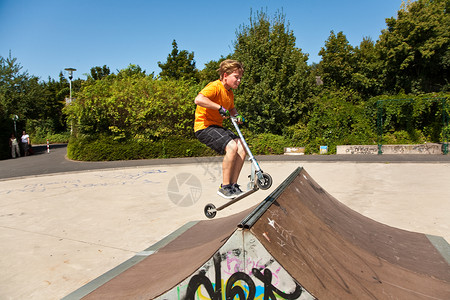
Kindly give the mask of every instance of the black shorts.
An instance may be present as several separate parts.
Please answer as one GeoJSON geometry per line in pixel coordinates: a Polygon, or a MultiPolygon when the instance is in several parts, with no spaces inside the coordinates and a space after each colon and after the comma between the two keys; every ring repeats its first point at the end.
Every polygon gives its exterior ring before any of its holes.
{"type": "Polygon", "coordinates": [[[227,145],[230,141],[238,138],[238,136],[232,132],[232,131],[219,126],[212,125],[202,130],[195,132],[195,135],[199,141],[206,145],[217,152],[222,155],[225,153],[225,149],[227,145]]]}

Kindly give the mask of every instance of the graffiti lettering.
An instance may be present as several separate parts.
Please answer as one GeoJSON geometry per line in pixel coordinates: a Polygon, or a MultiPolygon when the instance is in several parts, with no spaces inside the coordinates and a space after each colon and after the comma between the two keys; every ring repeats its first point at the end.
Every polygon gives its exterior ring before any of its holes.
{"type": "Polygon", "coordinates": [[[242,272],[237,272],[232,275],[227,282],[226,289],[226,300],[232,300],[236,296],[238,296],[238,299],[254,299],[256,292],[256,288],[255,284],[249,275],[242,272]],[[234,284],[240,281],[245,282],[248,287],[248,295],[246,298],[245,291],[241,286],[234,284]]]}
{"type": "Polygon", "coordinates": [[[259,270],[255,268],[252,271],[253,275],[257,278],[264,283],[264,300],[268,300],[270,299],[275,300],[277,299],[274,293],[274,292],[278,295],[285,299],[296,299],[301,296],[302,292],[302,288],[297,284],[295,289],[293,293],[289,294],[283,292],[277,289],[272,283],[272,273],[269,269],[265,269],[263,275],[260,270],[259,270]]]}
{"type": "MultiPolygon", "coordinates": [[[[206,271],[202,270],[191,278],[188,284],[184,300],[194,300],[197,292],[203,286],[211,300],[222,300],[222,292],[221,288],[222,282],[222,276],[221,263],[222,255],[218,252],[213,256],[215,277],[215,283],[214,285],[206,275],[206,271]]],[[[240,299],[251,300],[255,299],[256,291],[256,285],[252,277],[244,272],[239,271],[232,274],[229,278],[226,283],[224,296],[226,300],[233,300],[236,296],[240,299]]],[[[262,268],[252,268],[251,275],[260,280],[263,284],[263,300],[276,300],[277,298],[275,294],[285,299],[295,299],[299,298],[303,290],[299,284],[295,283],[295,290],[291,293],[285,293],[276,288],[272,282],[273,274],[271,270],[267,268],[261,273],[262,268]]]]}
{"type": "Polygon", "coordinates": [[[206,290],[211,300],[222,300],[221,293],[221,269],[220,265],[221,261],[221,256],[218,251],[213,258],[215,270],[215,279],[216,283],[214,288],[213,285],[209,278],[206,277],[206,271],[201,271],[200,274],[195,275],[190,279],[186,293],[185,300],[194,300],[195,294],[199,287],[203,286],[206,290]]]}
{"type": "Polygon", "coordinates": [[[200,286],[204,286],[207,292],[211,299],[216,300],[221,299],[220,294],[215,291],[211,282],[209,278],[207,278],[203,273],[201,274],[195,275],[192,277],[188,286],[185,299],[194,299],[195,294],[197,290],[200,286]]]}
{"type": "Polygon", "coordinates": [[[345,151],[348,155],[348,153],[353,154],[377,154],[378,150],[377,146],[375,145],[373,146],[349,146],[345,151]]]}
{"type": "MultiPolygon", "coordinates": [[[[414,154],[438,154],[442,153],[440,144],[420,144],[418,145],[398,145],[390,146],[392,148],[391,152],[395,154],[407,154],[405,153],[414,154]]],[[[388,151],[390,150],[386,149],[386,153],[390,152],[388,151]]],[[[384,148],[387,148],[388,146],[384,146],[384,148]]]]}
{"type": "MultiPolygon", "coordinates": [[[[228,253],[227,254],[226,258],[227,266],[227,273],[231,275],[232,274],[239,271],[243,271],[244,269],[244,261],[243,261],[237,257],[233,256],[228,253]]],[[[257,260],[257,261],[251,258],[246,258],[245,261],[246,265],[251,265],[256,268],[263,268],[267,266],[265,265],[260,263],[261,259],[257,260]]]]}
{"type": "MultiPolygon", "coordinates": [[[[240,258],[241,249],[233,249],[235,250],[229,251],[225,254],[222,254],[222,261],[226,261],[226,269],[222,271],[228,275],[232,275],[237,272],[245,272],[246,265],[248,270],[249,268],[248,275],[252,275],[251,268],[264,269],[274,263],[274,259],[270,259],[266,264],[261,263],[262,258],[257,260],[251,257],[245,255],[245,259],[240,258]]],[[[279,268],[273,273],[275,280],[275,285],[277,285],[279,281],[278,273],[280,272],[281,268],[279,268]]]]}

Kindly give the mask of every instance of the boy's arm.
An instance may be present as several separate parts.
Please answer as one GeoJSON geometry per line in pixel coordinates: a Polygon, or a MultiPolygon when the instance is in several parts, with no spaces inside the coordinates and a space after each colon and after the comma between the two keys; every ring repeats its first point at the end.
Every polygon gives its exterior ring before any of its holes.
{"type": "MultiPolygon", "coordinates": [[[[222,107],[219,104],[214,102],[202,94],[200,93],[196,96],[195,100],[195,104],[197,105],[208,109],[218,110],[222,107]]],[[[236,108],[232,108],[229,112],[231,116],[234,116],[238,114],[236,108]]],[[[228,118],[224,116],[222,116],[225,118],[228,118]]],[[[241,121],[237,122],[240,123],[241,123],[241,121]]]]}
{"type": "Polygon", "coordinates": [[[219,110],[221,106],[217,103],[214,102],[202,94],[200,93],[196,96],[195,100],[195,104],[202,107],[210,109],[219,110]]]}

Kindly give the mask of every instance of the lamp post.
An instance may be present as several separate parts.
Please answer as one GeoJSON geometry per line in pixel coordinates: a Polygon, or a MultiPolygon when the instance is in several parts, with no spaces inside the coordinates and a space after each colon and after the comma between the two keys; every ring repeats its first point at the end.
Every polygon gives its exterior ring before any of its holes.
{"type": "Polygon", "coordinates": [[[14,122],[14,133],[16,137],[17,134],[16,123],[19,118],[17,115],[14,115],[12,118],[14,122]]]}
{"type": "MultiPolygon", "coordinates": [[[[73,72],[77,70],[74,68],[65,68],[66,71],[68,71],[69,75],[70,94],[69,98],[70,104],[72,101],[72,86],[73,72]]],[[[73,121],[72,119],[71,126],[71,135],[73,132],[73,121]]]]}
{"type": "Polygon", "coordinates": [[[74,68],[65,68],[66,72],[67,70],[69,74],[69,78],[70,92],[70,96],[69,98],[71,103],[72,101],[72,86],[73,72],[77,70],[74,68]]]}

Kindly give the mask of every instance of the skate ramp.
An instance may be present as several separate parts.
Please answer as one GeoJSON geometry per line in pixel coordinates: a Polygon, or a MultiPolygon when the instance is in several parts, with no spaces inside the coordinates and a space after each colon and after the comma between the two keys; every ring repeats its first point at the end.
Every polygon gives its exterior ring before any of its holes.
{"type": "Polygon", "coordinates": [[[159,246],[151,247],[144,252],[156,252],[135,264],[135,259],[131,259],[129,263],[130,267],[119,274],[107,275],[108,279],[102,279],[106,283],[98,287],[86,286],[65,297],[64,299],[78,299],[85,295],[84,299],[153,299],[174,287],[188,277],[212,257],[236,230],[236,225],[253,210],[250,209],[226,218],[195,222],[186,230],[166,245],[158,249],[159,246]],[[88,294],[92,288],[93,292],[88,294]]]}
{"type": "Polygon", "coordinates": [[[307,290],[319,299],[450,299],[450,264],[430,241],[427,235],[393,228],[370,219],[352,210],[338,201],[320,187],[305,171],[301,170],[280,195],[254,222],[250,221],[241,225],[249,230],[291,275],[307,290]]]}
{"type": "Polygon", "coordinates": [[[240,299],[375,299],[450,299],[450,265],[444,256],[449,255],[448,246],[444,239],[393,228],[374,221],[350,209],[335,199],[320,187],[303,168],[298,168],[270,195],[256,207],[226,218],[198,222],[144,259],[100,284],[79,289],[64,299],[232,299],[236,296],[240,299]],[[430,239],[441,243],[438,248],[430,239]]]}

